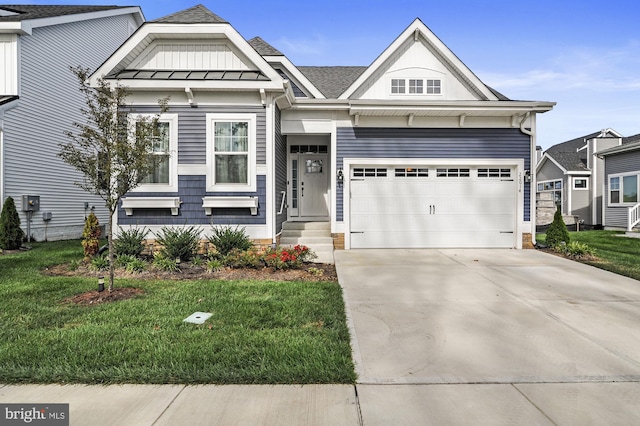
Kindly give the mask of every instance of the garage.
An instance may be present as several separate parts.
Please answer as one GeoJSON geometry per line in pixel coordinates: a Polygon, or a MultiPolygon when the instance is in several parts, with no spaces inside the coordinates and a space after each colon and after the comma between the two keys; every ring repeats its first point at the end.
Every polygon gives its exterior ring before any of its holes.
{"type": "Polygon", "coordinates": [[[518,209],[518,191],[515,167],[507,164],[451,165],[446,163],[441,165],[397,164],[351,165],[349,172],[349,212],[350,248],[509,248],[516,247],[518,209]]]}

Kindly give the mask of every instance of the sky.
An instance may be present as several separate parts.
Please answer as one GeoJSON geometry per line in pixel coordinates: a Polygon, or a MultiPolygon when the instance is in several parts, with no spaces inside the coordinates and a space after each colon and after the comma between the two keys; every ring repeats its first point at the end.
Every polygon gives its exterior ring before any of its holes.
{"type": "Polygon", "coordinates": [[[187,1],[163,0],[89,0],[15,1],[11,4],[50,4],[133,5],[140,6],[147,20],[153,20],[200,3],[229,22],[247,39],[259,36],[282,52],[296,65],[370,65],[416,18],[420,18],[482,81],[512,99],[557,102],[553,110],[538,116],[537,144],[544,148],[610,127],[626,137],[640,133],[640,0],[537,0],[533,1],[493,0],[325,0],[321,1],[289,0],[202,0],[187,1]]]}

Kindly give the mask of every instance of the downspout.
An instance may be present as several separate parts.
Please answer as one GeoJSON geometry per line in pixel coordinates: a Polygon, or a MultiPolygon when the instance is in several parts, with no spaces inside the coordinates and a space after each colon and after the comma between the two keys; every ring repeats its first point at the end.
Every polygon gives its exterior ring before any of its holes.
{"type": "Polygon", "coordinates": [[[533,136],[533,132],[531,130],[527,130],[524,126],[526,121],[529,117],[531,113],[529,112],[527,112],[523,117],[523,118],[520,123],[520,131],[524,134],[531,136],[533,136]]]}
{"type": "Polygon", "coordinates": [[[531,177],[531,182],[529,182],[529,189],[530,203],[529,201],[530,218],[529,222],[530,226],[531,243],[535,246],[536,242],[536,197],[534,189],[537,184],[537,179],[535,171],[537,167],[536,144],[534,130],[535,120],[532,119],[531,130],[527,130],[524,126],[531,113],[527,112],[523,117],[520,123],[519,129],[524,134],[530,136],[530,160],[529,169],[531,177]]]}
{"type": "Polygon", "coordinates": [[[4,177],[5,173],[5,165],[4,163],[5,159],[4,134],[4,118],[3,120],[4,112],[0,110],[0,203],[4,204],[4,185],[5,181],[4,177]]]}
{"type": "MultiPolygon", "coordinates": [[[[278,215],[276,208],[277,204],[276,183],[276,176],[275,169],[276,171],[275,148],[275,134],[273,136],[273,153],[271,160],[271,165],[272,174],[271,172],[274,206],[272,221],[272,244],[275,248],[277,241],[277,234],[276,230],[278,215]]],[[[275,133],[275,123],[276,116],[275,112],[277,107],[278,100],[285,98],[290,108],[291,104],[291,100],[288,97],[288,92],[290,89],[290,85],[288,80],[284,80],[283,83],[284,89],[284,93],[276,97],[274,97],[271,103],[272,107],[271,116],[271,120],[273,124],[273,129],[275,133]]]]}

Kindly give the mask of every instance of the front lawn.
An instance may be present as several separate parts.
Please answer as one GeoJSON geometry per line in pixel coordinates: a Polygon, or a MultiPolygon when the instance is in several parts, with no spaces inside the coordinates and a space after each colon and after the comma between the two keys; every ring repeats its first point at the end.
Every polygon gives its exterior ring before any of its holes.
{"type": "MultiPolygon", "coordinates": [[[[598,230],[596,231],[591,231],[569,232],[571,241],[577,241],[588,245],[596,250],[596,254],[597,260],[583,262],[624,276],[640,280],[640,239],[623,237],[624,232],[598,230]]],[[[537,234],[537,241],[544,244],[546,235],[544,234],[537,234]]]]}
{"type": "Polygon", "coordinates": [[[355,379],[341,290],[336,282],[236,280],[193,280],[189,281],[122,279],[116,281],[116,287],[136,287],[144,292],[136,298],[94,305],[80,305],[68,302],[73,296],[97,288],[96,277],[46,276],[41,272],[44,267],[80,259],[83,251],[78,241],[36,243],[31,251],[0,255],[0,383],[339,383],[353,383],[355,379]],[[182,321],[195,312],[208,312],[214,315],[200,326],[182,321]]]}

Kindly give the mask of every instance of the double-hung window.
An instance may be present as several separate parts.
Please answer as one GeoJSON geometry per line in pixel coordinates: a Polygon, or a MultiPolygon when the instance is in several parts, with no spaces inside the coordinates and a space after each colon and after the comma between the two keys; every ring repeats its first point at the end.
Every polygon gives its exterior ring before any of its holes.
{"type": "MultiPolygon", "coordinates": [[[[152,170],[148,175],[144,177],[138,187],[132,190],[136,192],[176,192],[178,189],[177,167],[178,123],[178,118],[177,114],[161,114],[154,130],[151,136],[151,161],[153,165],[152,170]]],[[[130,119],[138,126],[138,121],[143,118],[147,120],[153,119],[152,115],[131,114],[130,119]]]]}
{"type": "Polygon", "coordinates": [[[613,176],[609,176],[609,204],[636,204],[640,202],[639,191],[640,173],[634,173],[630,174],[613,176]]]}
{"type": "Polygon", "coordinates": [[[256,191],[256,167],[255,162],[256,140],[256,120],[254,114],[207,114],[207,144],[206,148],[207,164],[207,191],[219,191],[223,192],[242,191],[256,191]]]}

